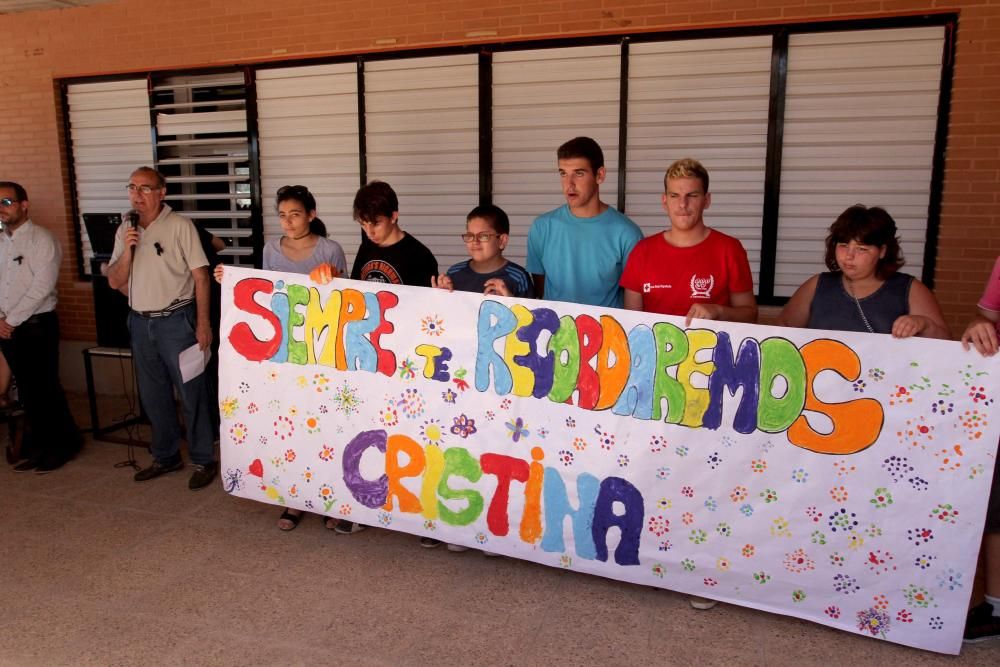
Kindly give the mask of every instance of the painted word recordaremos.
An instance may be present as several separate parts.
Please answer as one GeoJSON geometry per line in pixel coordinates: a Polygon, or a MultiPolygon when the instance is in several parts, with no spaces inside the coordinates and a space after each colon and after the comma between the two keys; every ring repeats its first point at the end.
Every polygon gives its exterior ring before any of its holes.
{"type": "MultiPolygon", "coordinates": [[[[728,332],[681,328],[667,322],[635,325],[628,333],[612,315],[561,316],[549,307],[530,309],[518,304],[509,307],[495,300],[482,301],[476,329],[475,389],[494,392],[570,404],[586,410],[610,410],[615,414],[697,428],[717,429],[721,425],[724,400],[742,391],[732,426],[738,433],[785,433],[792,444],[814,452],[843,455],[859,452],[876,442],[884,424],[883,406],[872,397],[838,403],[823,402],[814,392],[814,379],[828,369],[851,383],[861,375],[860,357],[840,340],[818,339],[799,347],[785,338],[743,339],[735,351],[728,332]],[[806,412],[824,414],[833,425],[829,432],[816,431],[807,421],[806,412]],[[695,387],[694,375],[707,377],[707,387],[695,387]],[[543,351],[539,349],[539,338],[548,335],[543,351]]],[[[345,371],[362,370],[392,376],[396,367],[396,354],[381,344],[381,337],[396,330],[385,313],[398,304],[398,296],[388,291],[331,290],[324,302],[317,288],[247,277],[234,286],[234,305],[243,312],[263,318],[273,329],[271,336],[261,341],[245,321],[234,325],[228,336],[234,350],[250,361],[325,365],[345,371]],[[255,300],[257,293],[272,295],[266,307],[255,300]],[[328,332],[323,346],[316,345],[324,330],[328,332]]],[[[447,362],[453,357],[452,349],[420,344],[415,352],[426,359],[424,377],[448,382],[447,362]]]]}
{"type": "Polygon", "coordinates": [[[523,509],[517,533],[520,540],[549,552],[565,552],[564,533],[565,518],[570,518],[575,552],[581,558],[605,562],[609,559],[608,534],[611,528],[619,529],[613,560],[619,565],[638,565],[644,515],[644,498],[633,484],[620,477],[608,477],[602,480],[585,471],[576,477],[576,494],[570,494],[560,472],[540,464],[545,452],[537,446],[531,450],[531,462],[505,454],[484,453],[476,457],[463,447],[441,448],[435,445],[422,446],[404,434],[388,434],[384,429],[360,432],[345,447],[342,459],[344,483],[356,501],[371,509],[382,509],[416,514],[454,526],[467,526],[477,520],[486,508],[488,530],[495,536],[508,536],[511,530],[509,512],[512,482],[523,483],[523,509]],[[384,472],[376,479],[365,479],[360,470],[362,457],[369,448],[384,454],[384,472]],[[483,493],[466,485],[478,483],[485,474],[496,477],[496,487],[487,507],[483,493]],[[419,495],[408,489],[401,481],[407,478],[421,478],[419,495]],[[465,479],[466,488],[452,488],[451,478],[465,479]],[[460,510],[451,509],[445,500],[464,505],[460,510]],[[571,495],[576,497],[576,508],[571,501],[571,495]]]}

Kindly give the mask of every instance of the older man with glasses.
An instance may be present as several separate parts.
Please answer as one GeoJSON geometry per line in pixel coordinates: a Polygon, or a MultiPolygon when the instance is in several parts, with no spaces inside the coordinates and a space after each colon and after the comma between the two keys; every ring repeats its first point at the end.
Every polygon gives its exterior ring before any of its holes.
{"type": "Polygon", "coordinates": [[[80,450],[81,438],[68,406],[59,377],[59,330],[56,312],[57,296],[56,286],[62,255],[60,244],[48,230],[33,223],[28,214],[30,205],[25,189],[17,183],[0,181],[0,297],[0,346],[18,384],[20,399],[24,407],[28,430],[22,450],[23,459],[14,466],[15,471],[45,474],[60,468],[80,450]]]}
{"type": "Polygon", "coordinates": [[[195,469],[188,484],[192,491],[207,486],[217,473],[207,378],[203,372],[185,382],[181,376],[179,355],[196,344],[202,352],[209,348],[212,338],[210,319],[210,280],[207,260],[192,220],[176,213],[165,203],[166,181],[163,175],[148,166],[134,171],[126,188],[133,209],[125,217],[134,219],[119,226],[108,272],[109,285],[129,296],[128,323],[141,400],[152,426],[151,464],[134,475],[135,482],[147,481],[184,467],[180,452],[181,430],[177,420],[174,398],[175,387],[182,401],[189,455],[195,469]]]}

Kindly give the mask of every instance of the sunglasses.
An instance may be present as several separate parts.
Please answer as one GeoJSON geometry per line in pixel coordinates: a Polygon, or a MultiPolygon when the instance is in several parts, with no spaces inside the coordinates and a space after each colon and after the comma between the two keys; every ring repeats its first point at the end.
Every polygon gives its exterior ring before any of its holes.
{"type": "Polygon", "coordinates": [[[11,206],[14,204],[19,202],[20,200],[13,199],[9,198],[2,198],[0,201],[0,205],[7,207],[11,206]]]}

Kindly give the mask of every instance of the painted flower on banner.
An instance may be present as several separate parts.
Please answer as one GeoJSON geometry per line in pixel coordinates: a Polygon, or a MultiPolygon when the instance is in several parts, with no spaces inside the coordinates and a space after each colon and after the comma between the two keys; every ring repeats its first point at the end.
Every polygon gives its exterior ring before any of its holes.
{"type": "Polygon", "coordinates": [[[886,487],[880,487],[875,489],[873,496],[869,502],[877,509],[883,509],[893,504],[893,497],[886,487]]]}
{"type": "Polygon", "coordinates": [[[672,508],[672,502],[669,498],[661,497],[657,502],[657,507],[661,510],[668,510],[672,508]]]}
{"type": "Polygon", "coordinates": [[[912,623],[914,619],[912,613],[905,609],[901,609],[896,616],[896,621],[903,623],[912,623]]]}
{"type": "Polygon", "coordinates": [[[730,493],[730,498],[734,503],[743,502],[746,498],[748,494],[748,489],[743,486],[736,486],[730,493]]]}
{"type": "Polygon", "coordinates": [[[716,511],[718,507],[718,503],[714,498],[710,496],[704,502],[704,506],[707,510],[712,512],[716,511]]]}
{"type": "Polygon", "coordinates": [[[810,506],[805,509],[805,515],[811,520],[815,523],[819,523],[824,515],[814,506],[810,506]]]}
{"type": "Polygon", "coordinates": [[[398,368],[399,370],[398,378],[405,380],[411,380],[415,378],[416,374],[416,363],[407,356],[400,364],[398,368]]]}
{"type": "Polygon", "coordinates": [[[724,522],[718,524],[716,528],[716,532],[720,535],[724,537],[730,537],[732,534],[732,529],[730,525],[724,522]]]}
{"type": "Polygon", "coordinates": [[[395,426],[399,423],[398,412],[396,409],[394,401],[390,403],[381,409],[379,413],[379,421],[382,425],[390,427],[395,426]]]}
{"type": "Polygon", "coordinates": [[[510,398],[503,398],[500,404],[500,408],[503,410],[509,410],[512,404],[512,402],[510,398]]]}
{"type": "Polygon", "coordinates": [[[308,379],[304,376],[298,376],[295,381],[297,386],[300,388],[306,388],[308,385],[308,379]]]}
{"type": "Polygon", "coordinates": [[[730,571],[731,563],[729,559],[725,557],[719,557],[716,561],[716,569],[721,572],[725,572],[730,571]]]}
{"type": "Polygon", "coordinates": [[[922,415],[915,419],[907,419],[904,426],[896,432],[897,438],[900,444],[925,449],[928,444],[934,440],[934,426],[930,424],[926,423],[926,418],[922,415]]]}
{"type": "Polygon", "coordinates": [[[885,371],[877,367],[869,369],[868,373],[868,377],[872,380],[876,382],[881,382],[885,377],[885,371]]]}
{"type": "Polygon", "coordinates": [[[828,519],[828,526],[831,531],[835,533],[839,531],[846,532],[854,529],[858,524],[855,512],[850,512],[845,508],[840,508],[831,513],[828,519]]]}
{"type": "Polygon", "coordinates": [[[339,506],[339,513],[343,516],[350,516],[352,512],[352,505],[345,503],[339,506]]]}
{"type": "Polygon", "coordinates": [[[293,498],[297,498],[299,495],[299,490],[297,484],[293,484],[288,488],[288,493],[289,497],[293,498]]]}
{"type": "Polygon", "coordinates": [[[893,480],[897,482],[914,472],[915,468],[912,466],[907,458],[894,455],[887,458],[883,461],[882,466],[883,470],[890,474],[893,480]]]}
{"type": "Polygon", "coordinates": [[[776,490],[770,489],[766,489],[759,493],[759,497],[764,500],[765,504],[773,503],[778,501],[778,495],[776,490]]]}
{"type": "Polygon", "coordinates": [[[572,565],[572,557],[567,554],[560,555],[560,563],[561,567],[566,568],[570,568],[572,565]]]}
{"type": "Polygon", "coordinates": [[[927,481],[920,477],[912,477],[907,480],[913,489],[917,491],[924,491],[928,490],[930,485],[927,481]]]}
{"type": "Polygon", "coordinates": [[[453,418],[453,424],[450,429],[451,433],[459,436],[464,439],[477,432],[474,419],[468,417],[464,413],[459,416],[453,418]]]}
{"type": "Polygon", "coordinates": [[[654,535],[661,537],[670,532],[670,520],[661,516],[651,516],[646,524],[646,529],[654,535]]]}
{"type": "Polygon", "coordinates": [[[489,540],[487,534],[483,532],[476,532],[475,539],[477,543],[481,546],[487,544],[489,540]]]}
{"type": "Polygon", "coordinates": [[[359,391],[345,382],[334,393],[331,400],[336,411],[348,416],[359,412],[361,405],[365,402],[360,397],[359,391]]]}
{"type": "Polygon", "coordinates": [[[897,569],[894,563],[894,557],[890,552],[881,550],[869,551],[866,563],[869,569],[876,574],[880,575],[888,573],[897,569]]]}
{"type": "Polygon", "coordinates": [[[664,565],[657,563],[653,563],[651,570],[653,575],[659,578],[663,578],[665,571],[664,565]]]}
{"type": "Polygon", "coordinates": [[[682,522],[686,526],[690,526],[694,521],[694,515],[690,512],[684,512],[681,517],[682,522]]]}
{"type": "Polygon", "coordinates": [[[323,484],[319,489],[317,494],[322,501],[327,502],[335,500],[334,491],[332,487],[328,484],[323,484]]]}
{"type": "Polygon", "coordinates": [[[658,547],[658,550],[662,552],[667,552],[672,548],[672,544],[669,540],[665,540],[661,542],[658,547]]]}
{"type": "Polygon", "coordinates": [[[757,572],[753,573],[753,578],[755,582],[762,585],[766,584],[771,580],[771,576],[762,571],[757,572]]]}
{"type": "Polygon", "coordinates": [[[833,501],[841,504],[847,502],[849,495],[848,490],[842,485],[831,488],[829,494],[833,501]]]}
{"type": "Polygon", "coordinates": [[[888,614],[873,607],[866,610],[858,611],[856,615],[858,629],[863,632],[867,632],[873,636],[877,636],[885,638],[890,626],[890,618],[888,614]]]}
{"type": "Polygon", "coordinates": [[[311,483],[315,478],[315,474],[310,467],[307,466],[302,473],[302,477],[303,481],[307,483],[311,483]]]}
{"type": "Polygon", "coordinates": [[[220,403],[220,412],[223,418],[229,419],[235,415],[239,408],[239,402],[237,398],[233,397],[226,397],[220,403]]]}
{"type": "Polygon", "coordinates": [[[672,472],[670,467],[666,466],[662,466],[656,470],[656,478],[660,480],[667,480],[670,476],[672,472]]]}
{"type": "Polygon", "coordinates": [[[934,534],[932,529],[928,528],[912,528],[907,530],[907,539],[915,545],[927,544],[934,539],[934,534]]]}
{"type": "Polygon", "coordinates": [[[793,602],[798,603],[804,601],[806,598],[806,593],[801,590],[795,590],[791,593],[793,602]]]}
{"type": "Polygon", "coordinates": [[[246,425],[242,423],[235,423],[229,430],[230,438],[234,445],[242,445],[246,440],[248,433],[246,425]]]}
{"type": "Polygon", "coordinates": [[[536,431],[536,435],[541,439],[546,439],[549,433],[548,429],[547,429],[543,427],[541,428],[540,428],[536,431]]]}
{"type": "Polygon", "coordinates": [[[616,438],[614,434],[610,432],[602,430],[600,425],[597,425],[593,431],[598,435],[598,441],[601,447],[606,450],[610,450],[614,447],[616,438]]]}
{"type": "Polygon", "coordinates": [[[587,450],[588,444],[583,438],[577,437],[573,439],[573,447],[578,451],[582,451],[587,450]]]}
{"type": "Polygon", "coordinates": [[[620,454],[616,460],[617,465],[621,468],[628,467],[630,460],[627,454],[620,454]]]}
{"type": "Polygon", "coordinates": [[[565,421],[565,425],[569,428],[575,428],[576,424],[575,419],[571,417],[567,417],[565,421]]]}
{"type": "Polygon", "coordinates": [[[865,533],[869,538],[873,538],[881,537],[883,533],[882,529],[876,524],[872,523],[865,528],[865,533]]]}
{"type": "Polygon", "coordinates": [[[223,482],[224,488],[227,493],[232,493],[244,490],[243,471],[237,468],[232,468],[227,470],[223,478],[223,482]]]}
{"type": "Polygon", "coordinates": [[[710,468],[713,470],[717,469],[722,462],[722,459],[718,453],[719,452],[714,452],[707,457],[706,462],[710,468]]]}
{"type": "Polygon", "coordinates": [[[703,584],[707,587],[714,587],[718,585],[718,581],[716,579],[709,577],[703,578],[703,584]]]}
{"type": "Polygon", "coordinates": [[[815,562],[804,550],[800,548],[785,555],[784,561],[784,565],[787,570],[793,573],[798,574],[815,569],[815,562]]]}
{"type": "Polygon", "coordinates": [[[770,534],[774,537],[793,537],[789,527],[789,522],[785,519],[781,517],[774,518],[770,527],[770,534]]]}
{"type": "Polygon", "coordinates": [[[812,532],[810,540],[813,544],[824,545],[828,542],[826,539],[825,534],[818,530],[812,532]]]}
{"type": "Polygon", "coordinates": [[[939,465],[938,470],[942,472],[953,472],[961,469],[964,452],[961,445],[957,445],[939,450],[934,454],[939,461],[939,465]]]}
{"type": "Polygon", "coordinates": [[[692,572],[696,569],[696,565],[693,559],[688,558],[681,561],[681,565],[684,570],[688,572],[692,572]]]}
{"type": "Polygon", "coordinates": [[[854,577],[843,573],[839,573],[833,576],[833,587],[835,592],[848,595],[860,591],[860,587],[854,577]]]}
{"type": "Polygon", "coordinates": [[[839,619],[841,615],[841,611],[839,607],[834,605],[830,605],[824,610],[826,614],[830,617],[834,619],[839,619]]]}
{"type": "Polygon", "coordinates": [[[255,402],[250,402],[247,407],[248,413],[252,415],[259,413],[259,405],[255,402]]]}
{"type": "Polygon", "coordinates": [[[959,513],[957,509],[956,511],[951,504],[944,504],[942,503],[933,508],[930,513],[929,518],[935,518],[946,524],[956,524],[959,513]]]}
{"type": "Polygon", "coordinates": [[[393,517],[389,512],[381,511],[378,514],[378,523],[384,527],[389,527],[392,523],[393,517]]]}
{"type": "Polygon", "coordinates": [[[848,540],[847,544],[848,548],[855,551],[859,549],[864,546],[865,542],[864,537],[852,530],[848,536],[848,540]]]}
{"type": "Polygon", "coordinates": [[[331,461],[334,457],[335,452],[333,447],[329,445],[324,444],[318,455],[322,461],[327,462],[331,461]]]}
{"type": "Polygon", "coordinates": [[[746,558],[750,558],[754,557],[755,553],[756,553],[755,546],[751,544],[745,544],[741,551],[742,556],[746,558]]]}
{"type": "Polygon", "coordinates": [[[985,419],[985,415],[974,409],[965,411],[959,420],[960,424],[966,430],[966,437],[970,440],[978,440],[983,434],[983,429],[988,425],[988,421],[985,419]]]}
{"type": "Polygon", "coordinates": [[[890,406],[899,406],[908,405],[913,402],[913,396],[906,387],[897,385],[893,391],[889,394],[889,402],[890,406]]]}
{"type": "Polygon", "coordinates": [[[680,458],[686,457],[689,453],[689,447],[681,445],[675,448],[675,452],[680,458]]]}
{"type": "Polygon", "coordinates": [[[314,415],[309,415],[304,419],[304,424],[305,428],[308,433],[313,434],[320,432],[320,423],[318,418],[314,415]]]}
{"type": "Polygon", "coordinates": [[[421,319],[421,328],[422,332],[430,336],[439,337],[445,332],[443,319],[440,318],[436,315],[427,315],[421,319]]]}
{"type": "Polygon", "coordinates": [[[688,498],[694,498],[694,490],[690,485],[686,485],[682,486],[680,491],[682,495],[688,498]]]}
{"type": "Polygon", "coordinates": [[[312,382],[313,387],[317,393],[322,393],[329,390],[330,380],[326,374],[322,373],[317,373],[313,375],[312,382]]]}
{"type": "Polygon", "coordinates": [[[291,437],[294,433],[294,426],[292,420],[288,417],[281,415],[273,422],[274,435],[282,440],[285,440],[291,437]]]}
{"type": "Polygon", "coordinates": [[[651,453],[657,453],[664,450],[668,446],[666,438],[662,436],[658,435],[653,435],[650,439],[650,445],[649,445],[651,453]]]}
{"type": "Polygon", "coordinates": [[[565,466],[571,465],[574,461],[575,456],[573,452],[568,450],[559,450],[558,457],[561,463],[565,466]]]}
{"type": "Polygon", "coordinates": [[[834,552],[829,555],[829,561],[831,566],[838,567],[843,567],[847,561],[846,557],[838,552],[834,552]]]}
{"type": "Polygon", "coordinates": [[[439,419],[431,418],[424,422],[420,428],[420,434],[425,444],[438,446],[442,444],[445,436],[445,431],[439,419]]]}
{"type": "Polygon", "coordinates": [[[268,403],[268,408],[271,414],[278,414],[282,412],[281,405],[281,401],[277,399],[271,399],[268,403]]]}
{"type": "Polygon", "coordinates": [[[704,530],[700,529],[696,529],[691,532],[689,539],[693,544],[702,544],[707,541],[707,534],[704,530]]]}
{"type": "Polygon", "coordinates": [[[403,391],[396,403],[397,409],[408,419],[415,419],[423,415],[426,406],[423,398],[418,390],[411,388],[403,391]]]}
{"type": "Polygon", "coordinates": [[[753,459],[751,462],[751,471],[754,473],[763,473],[767,468],[767,464],[765,460],[761,459],[753,459]]]}
{"type": "Polygon", "coordinates": [[[928,626],[933,630],[938,631],[944,629],[944,624],[943,619],[939,616],[932,616],[928,622],[928,626]]]}
{"type": "Polygon", "coordinates": [[[290,463],[294,461],[296,457],[295,451],[291,449],[286,449],[284,453],[284,458],[286,462],[290,463]]]}
{"type": "Polygon", "coordinates": [[[912,584],[910,584],[903,590],[903,595],[911,606],[923,608],[929,608],[934,599],[926,588],[912,584]]]}
{"type": "Polygon", "coordinates": [[[485,419],[488,421],[494,421],[495,417],[495,412],[491,410],[487,410],[485,413],[485,419]]]}
{"type": "Polygon", "coordinates": [[[803,484],[807,482],[809,474],[804,468],[797,468],[792,471],[791,477],[794,483],[803,484]]]}
{"type": "Polygon", "coordinates": [[[443,391],[441,395],[444,402],[450,404],[454,404],[458,395],[450,388],[449,388],[443,391]]]}
{"type": "Polygon", "coordinates": [[[962,574],[952,568],[949,568],[938,573],[937,578],[938,586],[942,588],[947,588],[950,592],[963,587],[962,580],[962,574]]]}
{"type": "Polygon", "coordinates": [[[839,460],[833,464],[835,472],[838,477],[845,477],[856,471],[856,466],[849,464],[847,460],[839,460]]]}
{"type": "Polygon", "coordinates": [[[518,442],[523,438],[527,438],[530,434],[526,423],[521,416],[505,422],[508,433],[514,443],[518,442]]]}

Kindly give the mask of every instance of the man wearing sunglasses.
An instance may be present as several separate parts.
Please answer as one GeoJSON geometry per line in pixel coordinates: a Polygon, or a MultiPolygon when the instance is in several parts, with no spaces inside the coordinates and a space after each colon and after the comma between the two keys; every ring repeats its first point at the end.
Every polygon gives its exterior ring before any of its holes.
{"type": "Polygon", "coordinates": [[[44,474],[60,468],[80,450],[81,439],[60,383],[58,366],[59,354],[59,328],[55,309],[57,302],[56,286],[62,253],[59,243],[48,230],[33,223],[28,214],[30,205],[24,187],[12,182],[0,182],[0,222],[3,228],[0,239],[0,346],[17,382],[29,429],[22,450],[23,459],[14,466],[14,471],[44,474]]]}
{"type": "Polygon", "coordinates": [[[142,167],[133,172],[126,187],[133,210],[126,217],[136,217],[136,224],[122,223],[116,233],[115,245],[108,271],[109,285],[129,296],[128,323],[141,400],[152,427],[152,464],[136,473],[134,479],[140,483],[183,468],[180,447],[182,432],[177,420],[174,398],[175,388],[181,398],[189,453],[194,469],[188,485],[194,491],[211,483],[217,471],[207,378],[204,372],[184,383],[179,366],[179,354],[196,343],[202,351],[209,348],[212,338],[210,319],[210,280],[207,260],[192,220],[176,213],[164,203],[167,182],[161,173],[149,167],[142,167]]]}

